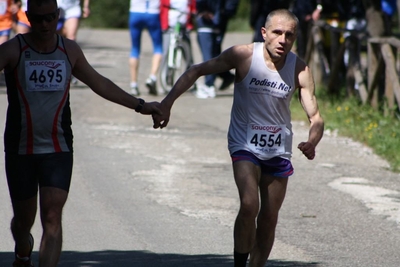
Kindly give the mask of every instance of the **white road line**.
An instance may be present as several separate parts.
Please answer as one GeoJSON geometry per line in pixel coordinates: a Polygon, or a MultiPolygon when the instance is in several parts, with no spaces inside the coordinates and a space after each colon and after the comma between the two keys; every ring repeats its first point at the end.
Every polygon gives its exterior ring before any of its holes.
{"type": "Polygon", "coordinates": [[[368,180],[364,178],[352,177],[342,177],[335,180],[329,184],[332,188],[349,194],[363,203],[370,209],[372,214],[384,216],[389,220],[395,221],[400,227],[400,191],[391,190],[380,187],[375,186],[368,180]]]}

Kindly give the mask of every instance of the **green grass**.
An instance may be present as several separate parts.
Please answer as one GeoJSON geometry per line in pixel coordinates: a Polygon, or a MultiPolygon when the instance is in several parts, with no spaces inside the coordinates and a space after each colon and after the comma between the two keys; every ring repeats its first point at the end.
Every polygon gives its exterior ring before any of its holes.
{"type": "MultiPolygon", "coordinates": [[[[400,121],[395,117],[383,116],[383,114],[368,105],[362,105],[355,99],[340,98],[334,99],[326,94],[324,90],[320,89],[316,93],[320,111],[325,123],[325,129],[337,130],[339,135],[349,137],[364,144],[373,149],[375,153],[385,159],[391,164],[391,171],[400,172],[400,121]]],[[[294,97],[291,106],[293,120],[307,120],[300,104],[294,97]]]]}
{"type": "Polygon", "coordinates": [[[250,26],[249,21],[249,19],[245,18],[246,19],[240,18],[237,18],[230,20],[228,24],[228,28],[227,31],[230,32],[251,32],[253,31],[250,26]]]}

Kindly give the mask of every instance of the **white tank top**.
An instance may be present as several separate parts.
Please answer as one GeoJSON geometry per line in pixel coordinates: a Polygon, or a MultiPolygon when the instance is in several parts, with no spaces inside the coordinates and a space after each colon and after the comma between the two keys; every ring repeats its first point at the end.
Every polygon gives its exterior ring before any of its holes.
{"type": "Polygon", "coordinates": [[[269,69],[266,64],[263,55],[264,43],[254,43],[253,55],[250,68],[245,78],[240,82],[235,84],[234,91],[234,97],[228,134],[228,147],[231,154],[239,150],[245,150],[251,152],[261,160],[266,160],[275,157],[291,158],[292,150],[292,139],[293,135],[292,130],[290,108],[289,110],[290,101],[295,90],[295,68],[297,57],[291,52],[288,53],[285,64],[282,69],[278,71],[269,69]]]}
{"type": "Polygon", "coordinates": [[[130,3],[130,12],[141,13],[159,14],[160,12],[160,0],[131,0],[130,3]]]}

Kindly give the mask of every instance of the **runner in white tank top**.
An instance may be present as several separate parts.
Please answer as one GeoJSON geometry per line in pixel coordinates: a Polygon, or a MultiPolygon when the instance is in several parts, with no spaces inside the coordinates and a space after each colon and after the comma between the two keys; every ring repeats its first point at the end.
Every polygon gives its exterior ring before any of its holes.
{"type": "Polygon", "coordinates": [[[314,84],[311,72],[304,62],[291,52],[297,34],[298,20],[290,11],[282,9],[271,12],[267,17],[265,26],[260,30],[265,42],[234,46],[224,51],[218,57],[193,66],[184,73],[161,103],[162,116],[153,116],[155,128],[167,126],[172,106],[175,100],[193,85],[196,80],[203,75],[214,74],[235,69],[235,79],[234,98],[231,115],[231,122],[228,135],[228,142],[233,164],[233,171],[240,198],[240,208],[234,225],[234,266],[245,267],[250,253],[250,266],[264,266],[268,258],[273,245],[279,211],[284,200],[289,176],[294,172],[290,160],[292,148],[292,131],[289,104],[295,90],[298,89],[301,103],[310,121],[309,139],[297,146],[306,157],[311,160],[315,158],[315,149],[323,135],[324,123],[319,111],[314,91],[314,84]]]}
{"type": "Polygon", "coordinates": [[[296,56],[291,52],[288,53],[285,63],[282,69],[278,71],[269,69],[265,63],[263,55],[264,48],[263,43],[254,43],[253,55],[251,65],[247,75],[241,82],[235,83],[234,92],[234,103],[232,107],[231,118],[231,122],[228,135],[229,148],[230,154],[240,150],[245,150],[251,152],[260,159],[266,160],[278,156],[290,159],[292,150],[292,134],[291,119],[289,107],[295,86],[294,76],[296,56]],[[264,138],[269,141],[263,142],[264,138]]]}

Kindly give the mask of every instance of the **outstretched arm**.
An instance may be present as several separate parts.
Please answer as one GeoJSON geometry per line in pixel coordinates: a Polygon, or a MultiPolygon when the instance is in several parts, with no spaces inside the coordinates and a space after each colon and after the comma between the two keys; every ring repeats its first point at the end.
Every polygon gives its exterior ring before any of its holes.
{"type": "Polygon", "coordinates": [[[75,77],[90,87],[98,95],[112,102],[119,104],[128,108],[133,109],[142,114],[162,114],[158,107],[160,103],[153,102],[147,103],[129,94],[107,78],[98,73],[87,61],[80,47],[75,43],[69,40],[64,40],[68,45],[67,50],[72,57],[71,63],[73,66],[72,72],[75,77]]]}
{"type": "Polygon", "coordinates": [[[219,73],[227,71],[236,67],[237,62],[241,62],[241,59],[247,55],[243,51],[243,46],[234,46],[229,48],[219,55],[219,56],[199,64],[194,65],[189,68],[177,81],[167,96],[163,99],[161,103],[161,107],[162,115],[157,115],[153,116],[154,123],[153,128],[162,128],[166,127],[169,121],[170,115],[170,111],[175,100],[192,86],[197,79],[202,76],[215,73],[219,73]]]}
{"type": "Polygon", "coordinates": [[[297,146],[309,160],[314,159],[315,155],[315,148],[321,139],[323,135],[324,127],[324,123],[323,119],[320,114],[317,102],[315,95],[315,87],[312,75],[310,69],[301,61],[297,59],[296,69],[300,71],[298,71],[298,79],[300,94],[300,101],[305,112],[310,122],[310,127],[308,140],[306,142],[302,142],[297,146]]]}

